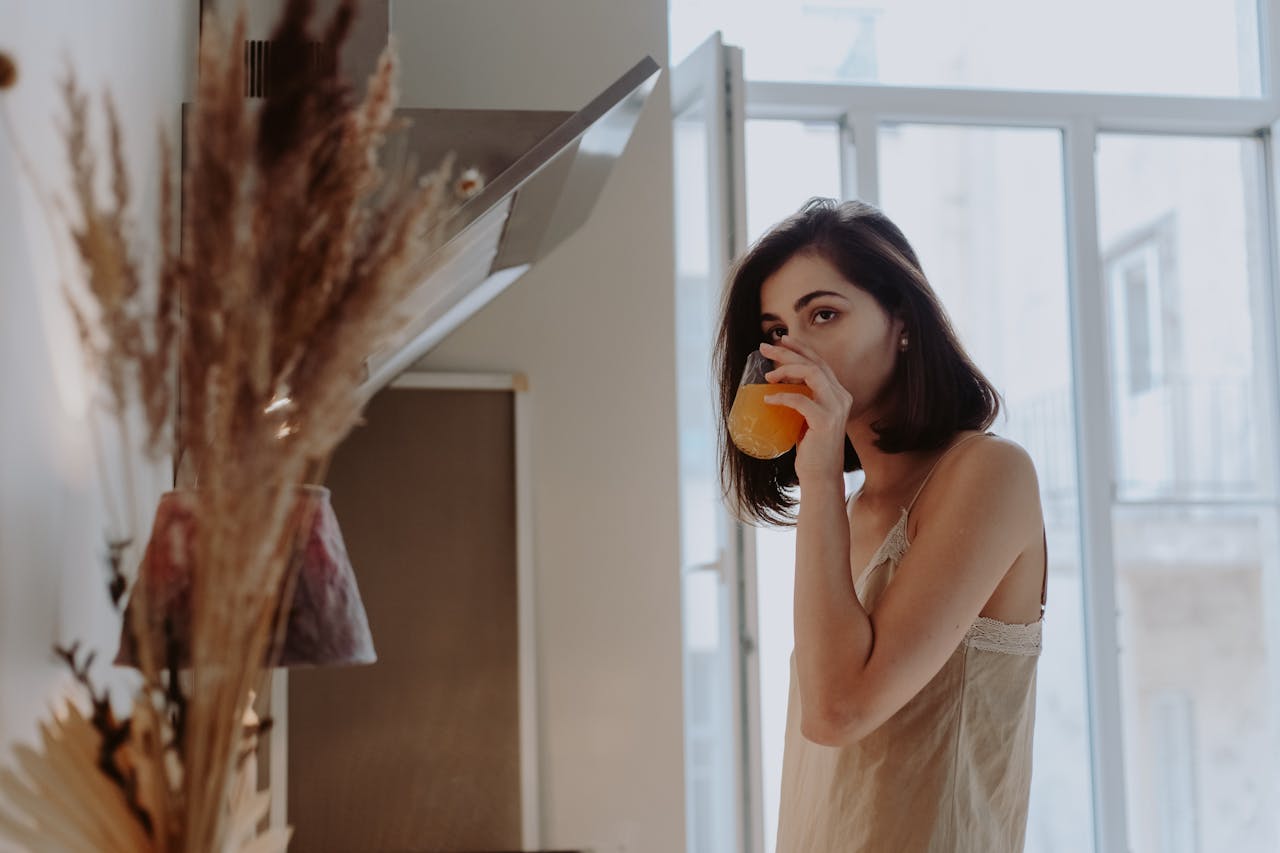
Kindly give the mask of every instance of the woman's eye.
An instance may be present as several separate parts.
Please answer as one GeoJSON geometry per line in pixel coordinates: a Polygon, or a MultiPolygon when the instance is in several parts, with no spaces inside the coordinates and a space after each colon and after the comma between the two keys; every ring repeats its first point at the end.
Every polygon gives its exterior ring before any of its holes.
{"type": "Polygon", "coordinates": [[[814,312],[814,317],[815,319],[823,315],[830,315],[831,320],[836,316],[837,312],[833,310],[829,309],[821,309],[814,312]]]}
{"type": "Polygon", "coordinates": [[[780,333],[785,336],[786,330],[782,327],[776,327],[769,330],[764,334],[768,341],[774,341],[778,339],[778,335],[776,333],[780,333]]]}

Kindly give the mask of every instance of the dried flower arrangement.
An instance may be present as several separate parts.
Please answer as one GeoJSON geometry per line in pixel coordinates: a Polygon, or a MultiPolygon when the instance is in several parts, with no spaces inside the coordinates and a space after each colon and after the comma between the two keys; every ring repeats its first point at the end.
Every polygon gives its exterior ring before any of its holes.
{"type": "MultiPolygon", "coordinates": [[[[28,849],[115,851],[273,851],[288,845],[287,829],[261,830],[268,794],[257,790],[252,754],[261,727],[245,719],[279,639],[290,588],[291,509],[296,488],[322,471],[331,453],[360,417],[365,358],[407,321],[395,310],[429,265],[444,222],[483,180],[471,169],[454,181],[451,161],[417,180],[409,163],[387,174],[377,156],[392,125],[397,94],[394,51],[385,50],[360,102],[338,74],[336,61],[297,62],[311,48],[312,1],[289,0],[273,35],[279,69],[270,98],[256,105],[244,99],[243,10],[229,34],[210,16],[201,25],[196,99],[189,121],[180,219],[176,220],[168,148],[161,164],[160,256],[150,277],[133,237],[121,129],[107,96],[111,196],[104,206],[97,197],[98,162],[90,142],[88,100],[71,76],[65,87],[75,223],[71,234],[84,274],[84,287],[67,287],[81,341],[119,424],[127,425],[131,411],[143,411],[147,434],[139,447],[157,459],[178,449],[192,473],[201,522],[194,536],[190,668],[180,672],[165,615],[141,606],[130,610],[143,681],[128,718],[118,719],[87,676],[92,657],[74,648],[58,650],[90,696],[92,715],[71,706],[42,724],[39,748],[17,747],[18,770],[0,772],[0,833],[28,849]]],[[[356,0],[342,0],[318,39],[327,58],[335,59],[356,13],[356,0]]],[[[124,587],[116,542],[111,593],[118,606],[124,587]]]]}

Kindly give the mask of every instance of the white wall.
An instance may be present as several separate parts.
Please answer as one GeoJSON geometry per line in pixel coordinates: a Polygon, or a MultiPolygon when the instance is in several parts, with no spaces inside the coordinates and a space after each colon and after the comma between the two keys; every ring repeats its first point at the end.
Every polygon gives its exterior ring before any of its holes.
{"type": "MultiPolygon", "coordinates": [[[[665,853],[684,849],[680,594],[679,590],[671,144],[667,85],[664,75],[587,225],[427,356],[418,367],[443,370],[519,370],[530,377],[532,400],[544,847],[665,853]]],[[[647,53],[666,65],[666,4],[657,0],[541,0],[537,2],[401,0],[392,4],[391,24],[403,59],[403,103],[407,106],[578,109],[647,53]]]]}
{"type": "MultiPolygon", "coordinates": [[[[102,555],[110,522],[105,512],[89,431],[81,362],[58,287],[59,275],[50,229],[30,185],[19,177],[19,155],[0,133],[0,762],[9,762],[10,742],[34,737],[35,721],[68,686],[64,667],[51,655],[51,644],[79,638],[99,651],[101,673],[114,653],[118,623],[108,604],[102,555]]],[[[128,141],[128,161],[133,173],[141,235],[154,232],[157,131],[161,119],[175,140],[179,106],[189,85],[194,39],[194,2],[59,0],[37,4],[24,0],[0,0],[0,48],[16,58],[21,69],[18,85],[0,97],[41,185],[66,195],[65,158],[58,129],[64,113],[58,84],[72,66],[83,87],[96,97],[108,86],[115,97],[128,141]]],[[[162,472],[140,470],[139,504],[148,504],[162,472]]],[[[142,518],[132,535],[143,537],[151,520],[142,518]]]]}

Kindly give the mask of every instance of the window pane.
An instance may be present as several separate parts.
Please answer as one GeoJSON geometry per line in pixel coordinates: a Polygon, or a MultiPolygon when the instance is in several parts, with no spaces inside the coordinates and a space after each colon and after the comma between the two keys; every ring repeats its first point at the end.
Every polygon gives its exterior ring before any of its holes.
{"type": "Polygon", "coordinates": [[[915,125],[884,126],[880,134],[881,194],[884,208],[913,244],[966,349],[1004,397],[1005,407],[992,430],[1020,443],[1034,458],[1040,481],[1049,549],[1048,603],[1039,670],[1031,805],[1025,850],[1037,853],[1077,853],[1093,849],[1091,777],[1084,655],[1079,516],[1065,246],[1062,140],[1058,131],[1038,129],[985,129],[915,125]]]}
{"type": "Polygon", "coordinates": [[[1176,850],[1272,851],[1280,848],[1274,815],[1274,652],[1268,654],[1267,630],[1277,620],[1276,508],[1238,503],[1275,495],[1267,414],[1275,399],[1262,368],[1273,353],[1256,192],[1263,183],[1256,140],[1102,136],[1098,148],[1099,229],[1109,316],[1117,505],[1113,511],[1130,836],[1134,852],[1176,850]],[[1141,281],[1141,299],[1129,291],[1141,281]]]}
{"type": "MultiPolygon", "coordinates": [[[[761,738],[765,852],[773,853],[776,835],[789,681],[789,659],[793,646],[794,528],[756,528],[758,603],[758,657],[760,676],[761,738]]],[[[745,130],[748,240],[755,240],[778,221],[791,214],[812,196],[840,197],[839,132],[834,124],[784,121],[748,121],[745,130]]]]}
{"type": "Polygon", "coordinates": [[[815,196],[839,198],[841,194],[839,131],[834,123],[760,120],[746,122],[746,183],[748,240],[755,240],[777,222],[796,211],[809,199],[815,196]]]}
{"type": "Polygon", "coordinates": [[[1058,0],[747,0],[672,0],[670,16],[671,56],[682,57],[711,32],[721,29],[727,41],[745,49],[745,74],[750,79],[872,82],[908,85],[1253,97],[1260,92],[1257,3],[1246,0],[1058,0]]]}
{"type": "Polygon", "coordinates": [[[1113,513],[1129,833],[1133,853],[1228,850],[1238,853],[1269,853],[1280,848],[1275,819],[1274,757],[1277,753],[1271,696],[1274,657],[1268,655],[1266,637],[1266,600],[1275,600],[1275,591],[1265,588],[1279,570],[1274,512],[1261,510],[1119,506],[1113,513]]]}
{"type": "Polygon", "coordinates": [[[1276,493],[1261,431],[1270,398],[1264,375],[1255,369],[1270,352],[1265,330],[1253,328],[1253,319],[1267,316],[1264,266],[1252,189],[1263,184],[1259,154],[1254,140],[1100,136],[1098,154],[1099,237],[1110,322],[1117,489],[1120,500],[1253,498],[1276,493]]]}

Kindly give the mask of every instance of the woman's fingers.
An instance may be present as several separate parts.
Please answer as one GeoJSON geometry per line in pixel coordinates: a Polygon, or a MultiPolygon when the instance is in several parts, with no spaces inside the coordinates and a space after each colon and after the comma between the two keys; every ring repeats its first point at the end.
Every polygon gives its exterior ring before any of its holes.
{"type": "Polygon", "coordinates": [[[808,346],[784,337],[779,344],[763,343],[760,348],[760,352],[778,365],[811,363],[826,368],[826,363],[813,349],[808,346]]]}
{"type": "MultiPolygon", "coordinates": [[[[837,382],[834,374],[829,367],[815,351],[805,345],[793,342],[791,347],[784,347],[766,343],[761,346],[761,353],[772,360],[775,365],[775,370],[766,374],[766,378],[779,375],[778,371],[787,369],[791,367],[810,368],[815,370],[833,384],[837,382]],[[800,346],[807,352],[800,352],[800,346]]],[[[784,336],[783,341],[787,340],[784,336]]]]}
{"type": "Polygon", "coordinates": [[[792,362],[806,357],[795,349],[765,342],[760,345],[759,349],[761,353],[776,363],[783,363],[792,362]]]}
{"type": "Polygon", "coordinates": [[[766,380],[772,383],[789,381],[806,385],[813,391],[818,402],[837,406],[844,405],[847,409],[848,393],[841,385],[829,365],[811,347],[784,337],[781,341],[787,346],[765,343],[760,346],[760,352],[774,362],[775,368],[765,374],[766,380]]]}
{"type": "Polygon", "coordinates": [[[814,379],[823,374],[816,364],[790,364],[788,365],[780,365],[774,369],[764,374],[767,381],[774,382],[799,381],[808,384],[807,380],[814,379]]]}
{"type": "Polygon", "coordinates": [[[819,405],[809,397],[801,394],[786,392],[764,395],[763,401],[768,404],[785,406],[799,411],[805,418],[806,422],[812,422],[821,411],[819,405]]]}
{"type": "Polygon", "coordinates": [[[761,353],[775,362],[775,369],[768,372],[764,378],[771,383],[790,381],[801,383],[813,392],[812,396],[791,392],[770,393],[764,396],[764,402],[793,409],[803,417],[806,425],[797,444],[795,462],[797,474],[803,477],[800,470],[818,471],[841,470],[843,464],[845,435],[851,398],[828,365],[812,348],[784,337],[778,345],[766,343],[760,347],[761,353]]]}
{"type": "Polygon", "coordinates": [[[785,335],[773,341],[765,341],[766,345],[777,348],[789,349],[804,354],[812,354],[813,351],[809,347],[791,336],[785,335]]]}
{"type": "Polygon", "coordinates": [[[814,349],[798,340],[793,339],[789,336],[784,336],[775,343],[765,342],[763,347],[778,353],[792,353],[813,361],[821,361],[820,357],[814,349]]]}

